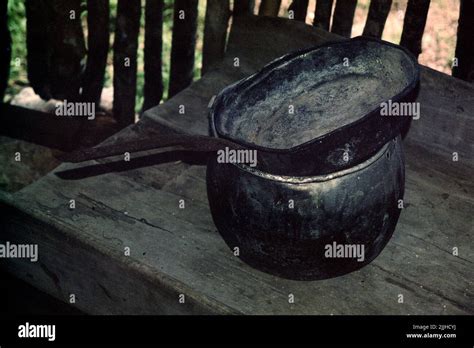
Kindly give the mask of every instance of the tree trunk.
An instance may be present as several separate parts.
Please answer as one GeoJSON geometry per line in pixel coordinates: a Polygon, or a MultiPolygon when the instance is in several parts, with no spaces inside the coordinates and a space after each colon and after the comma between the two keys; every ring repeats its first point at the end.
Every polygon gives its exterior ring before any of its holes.
{"type": "Polygon", "coordinates": [[[87,0],[88,48],[87,61],[83,84],[82,99],[89,102],[96,103],[96,110],[99,106],[103,85],[107,61],[107,57],[109,46],[109,0],[87,0]]]}
{"type": "Polygon", "coordinates": [[[332,26],[331,31],[332,32],[345,37],[351,37],[351,33],[355,11],[357,3],[357,0],[337,0],[334,12],[333,18],[333,22],[332,26]]]}
{"type": "Polygon", "coordinates": [[[313,23],[314,26],[318,27],[327,31],[329,31],[331,15],[332,13],[333,0],[317,0],[316,4],[315,15],[313,23]]]}
{"type": "Polygon", "coordinates": [[[51,98],[50,83],[50,67],[51,45],[50,37],[49,33],[51,24],[51,3],[47,0],[25,0],[25,6],[27,21],[27,31],[26,35],[27,51],[27,70],[29,82],[34,91],[43,99],[48,100],[51,98]]]}
{"type": "Polygon", "coordinates": [[[294,16],[293,19],[304,22],[306,18],[308,5],[309,0],[293,0],[293,1],[289,7],[289,11],[293,11],[294,16]]]}
{"type": "Polygon", "coordinates": [[[50,65],[50,84],[52,97],[56,99],[66,99],[69,101],[76,101],[80,99],[80,90],[82,82],[82,76],[83,66],[80,64],[85,57],[86,53],[84,36],[81,23],[81,0],[49,0],[52,7],[50,38],[52,47],[50,65]]]}
{"type": "Polygon", "coordinates": [[[405,16],[403,30],[400,44],[409,50],[417,57],[422,52],[421,46],[425,25],[430,4],[430,0],[409,0],[405,16]]]}
{"type": "Polygon", "coordinates": [[[381,38],[383,33],[384,27],[392,4],[392,0],[380,0],[376,1],[371,1],[370,4],[367,20],[364,28],[363,35],[372,37],[381,38]]]}
{"type": "Polygon", "coordinates": [[[470,0],[461,0],[460,15],[457,36],[457,41],[455,57],[457,58],[458,65],[453,68],[453,76],[470,82],[474,82],[474,44],[473,40],[474,26],[474,1],[470,0]]]}
{"type": "Polygon", "coordinates": [[[248,14],[253,14],[254,10],[255,2],[254,0],[234,0],[233,11],[233,16],[236,16],[248,14]]]}
{"type": "Polygon", "coordinates": [[[0,74],[0,102],[2,104],[5,93],[5,91],[8,85],[10,67],[11,53],[11,38],[8,26],[8,2],[3,0],[0,6],[0,44],[1,59],[0,74]]]}
{"type": "Polygon", "coordinates": [[[162,61],[162,46],[163,24],[163,14],[164,4],[163,0],[146,0],[145,17],[145,38],[144,65],[145,73],[144,77],[145,81],[144,88],[144,101],[142,109],[144,111],[159,104],[162,98],[163,94],[162,61]]]}
{"type": "Polygon", "coordinates": [[[277,17],[280,8],[281,2],[281,0],[262,0],[260,5],[258,14],[261,16],[266,16],[277,17]]]}
{"type": "Polygon", "coordinates": [[[121,128],[135,122],[135,105],[136,87],[137,65],[137,56],[138,38],[140,22],[141,4],[141,0],[118,0],[114,47],[114,76],[113,80],[114,90],[113,109],[114,115],[121,128]]]}
{"type": "Polygon", "coordinates": [[[230,15],[230,0],[207,0],[207,5],[205,21],[203,51],[202,74],[204,74],[214,65],[224,58],[228,24],[228,20],[230,15]]]}
{"type": "Polygon", "coordinates": [[[174,11],[171,57],[170,78],[168,97],[171,97],[187,87],[192,83],[194,71],[194,59],[196,40],[198,5],[198,0],[175,0],[174,11]]]}

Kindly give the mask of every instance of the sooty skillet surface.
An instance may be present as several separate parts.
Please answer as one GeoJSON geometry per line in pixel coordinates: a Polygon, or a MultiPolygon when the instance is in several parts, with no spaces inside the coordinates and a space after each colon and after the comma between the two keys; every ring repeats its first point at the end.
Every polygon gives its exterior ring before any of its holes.
{"type": "Polygon", "coordinates": [[[375,42],[354,40],[332,46],[322,47],[282,63],[267,73],[250,79],[243,90],[237,91],[227,100],[218,117],[216,125],[221,133],[235,139],[261,146],[278,149],[287,149],[304,143],[357,120],[400,92],[409,84],[415,68],[411,60],[402,50],[375,42]],[[344,58],[348,58],[348,64],[344,65],[344,58]],[[290,104],[295,112],[290,114],[290,104]]]}

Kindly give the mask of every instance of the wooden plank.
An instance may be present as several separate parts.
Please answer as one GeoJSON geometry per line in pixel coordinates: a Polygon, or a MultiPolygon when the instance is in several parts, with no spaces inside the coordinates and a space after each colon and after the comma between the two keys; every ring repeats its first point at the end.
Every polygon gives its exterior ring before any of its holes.
{"type": "Polygon", "coordinates": [[[81,62],[85,57],[86,53],[84,37],[81,21],[81,0],[51,0],[51,9],[52,13],[50,14],[51,26],[49,34],[51,42],[51,59],[49,75],[51,94],[53,98],[61,100],[76,101],[80,99],[80,91],[82,80],[82,66],[81,62]]]}
{"type": "Polygon", "coordinates": [[[233,16],[237,16],[249,14],[253,14],[255,5],[255,1],[253,0],[234,0],[233,9],[233,13],[232,11],[233,16]]]}
{"type": "Polygon", "coordinates": [[[387,18],[392,4],[392,0],[379,0],[377,1],[371,1],[370,4],[368,15],[364,29],[363,34],[365,36],[369,36],[379,38],[383,37],[382,36],[385,24],[387,18]]]}
{"type": "Polygon", "coordinates": [[[227,34],[228,22],[230,14],[230,0],[223,1],[221,0],[208,0],[207,3],[205,20],[202,65],[202,74],[204,74],[216,64],[221,61],[224,57],[227,34]]]}
{"type": "Polygon", "coordinates": [[[417,57],[421,52],[421,43],[423,35],[430,3],[430,0],[409,0],[408,3],[404,21],[403,29],[400,44],[401,45],[407,48],[417,57]]]}
{"type": "Polygon", "coordinates": [[[114,47],[114,60],[113,58],[114,74],[113,81],[114,89],[113,108],[114,116],[122,128],[135,122],[135,101],[136,89],[137,57],[138,39],[141,9],[141,0],[118,0],[114,47]]]}
{"type": "Polygon", "coordinates": [[[89,102],[96,104],[96,111],[99,108],[103,85],[109,47],[109,0],[87,0],[87,21],[88,37],[87,35],[88,49],[87,60],[82,89],[82,99],[89,102]]]}
{"type": "Polygon", "coordinates": [[[144,79],[144,102],[142,108],[143,111],[159,104],[162,98],[164,89],[163,83],[162,68],[163,12],[164,8],[164,4],[163,0],[146,0],[145,11],[145,33],[144,68],[145,72],[144,79]]]}
{"type": "Polygon", "coordinates": [[[182,90],[190,85],[193,80],[194,68],[194,60],[196,40],[198,5],[198,0],[175,0],[174,5],[173,31],[172,40],[170,78],[168,97],[170,98],[182,90]]]}
{"type": "Polygon", "coordinates": [[[303,22],[305,22],[307,13],[308,5],[309,1],[307,0],[293,0],[289,7],[288,12],[292,11],[292,18],[289,19],[294,19],[303,22]]]}
{"type": "Polygon", "coordinates": [[[0,51],[3,58],[2,60],[2,64],[0,67],[0,103],[3,102],[5,91],[8,85],[10,67],[11,53],[11,39],[9,30],[8,25],[8,1],[3,1],[0,5],[0,51]]]}
{"type": "MultiPolygon", "coordinates": [[[[0,234],[0,240],[33,241],[40,243],[40,264],[12,261],[7,263],[8,271],[64,301],[71,292],[79,293],[77,307],[89,313],[203,313],[296,314],[473,314],[473,272],[474,252],[471,241],[473,232],[471,218],[473,206],[472,161],[467,156],[456,162],[449,156],[454,143],[458,149],[473,146],[456,125],[466,123],[468,119],[455,109],[463,108],[468,116],[473,107],[474,86],[424,69],[419,99],[422,106],[421,118],[414,122],[405,142],[407,164],[405,206],[395,233],[388,245],[375,261],[358,271],[338,278],[311,282],[291,281],[265,274],[249,267],[233,255],[214,228],[206,200],[205,166],[185,163],[188,159],[182,154],[153,156],[160,163],[150,167],[135,167],[119,171],[108,163],[101,175],[66,181],[52,173],[13,195],[1,194],[2,210],[9,209],[0,234]],[[443,92],[432,88],[448,81],[455,99],[448,93],[442,109],[430,109],[429,104],[443,92]],[[196,307],[180,307],[176,305],[179,292],[185,294],[196,307]],[[68,209],[70,198],[76,199],[76,209],[68,209]],[[295,296],[295,304],[287,303],[290,292],[295,296]],[[459,256],[453,255],[452,248],[459,245],[459,256]],[[179,209],[179,199],[185,200],[185,209],[179,209]],[[131,251],[131,256],[123,256],[127,245],[131,251]],[[404,303],[398,303],[398,294],[404,295],[404,303]],[[417,135],[427,133],[420,142],[417,135]],[[427,143],[435,138],[434,147],[427,143]]],[[[223,65],[162,105],[147,111],[141,121],[108,139],[107,143],[154,134],[158,136],[168,125],[156,124],[161,120],[179,120],[172,126],[189,131],[205,129],[207,104],[218,83],[224,84],[243,76],[290,49],[305,47],[339,38],[326,32],[292,21],[274,18],[247,18],[235,19],[223,65]],[[165,108],[173,100],[175,105],[184,104],[198,113],[176,116],[176,108],[165,108]],[[242,59],[240,69],[233,66],[233,58],[238,54],[242,59]],[[260,53],[254,49],[257,43],[266,47],[260,53]]],[[[75,165],[61,165],[57,172],[75,168],[75,165]]],[[[81,165],[92,166],[110,162],[105,160],[81,165]]]]}
{"type": "Polygon", "coordinates": [[[324,30],[329,31],[333,4],[333,0],[317,0],[316,4],[314,22],[313,20],[313,25],[324,30]]]}
{"type": "Polygon", "coordinates": [[[351,35],[353,20],[357,4],[357,0],[347,0],[343,1],[337,1],[334,11],[333,20],[331,28],[331,32],[346,37],[351,37],[351,35]]]}
{"type": "Polygon", "coordinates": [[[25,0],[25,6],[27,21],[27,31],[26,35],[27,53],[27,67],[28,79],[31,86],[38,95],[45,100],[49,100],[51,96],[49,76],[50,66],[51,42],[49,38],[51,7],[51,3],[46,0],[25,0]]]}
{"type": "Polygon", "coordinates": [[[460,78],[469,82],[474,82],[474,46],[472,43],[472,38],[474,30],[474,1],[466,0],[461,0],[460,14],[458,23],[457,38],[456,51],[455,55],[458,64],[453,69],[453,76],[460,78]]]}
{"type": "Polygon", "coordinates": [[[262,0],[259,8],[258,15],[263,16],[277,17],[281,4],[281,0],[262,0]]]}

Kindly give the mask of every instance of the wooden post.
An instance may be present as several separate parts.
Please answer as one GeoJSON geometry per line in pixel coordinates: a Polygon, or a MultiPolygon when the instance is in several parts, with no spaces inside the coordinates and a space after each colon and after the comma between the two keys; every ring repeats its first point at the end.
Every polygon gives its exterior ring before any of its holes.
{"type": "Polygon", "coordinates": [[[405,16],[403,30],[400,44],[408,49],[417,57],[422,52],[421,46],[422,38],[426,22],[428,12],[430,4],[430,0],[409,0],[405,16]]]}
{"type": "Polygon", "coordinates": [[[349,37],[351,36],[351,33],[355,11],[357,3],[357,0],[337,0],[335,8],[333,18],[333,22],[331,32],[335,33],[342,36],[349,37]]]}
{"type": "Polygon", "coordinates": [[[25,0],[25,6],[27,21],[27,31],[26,35],[27,51],[27,72],[30,85],[34,90],[42,99],[49,100],[51,96],[49,77],[51,48],[51,41],[49,38],[49,33],[51,22],[50,17],[52,13],[50,0],[25,0]]]}
{"type": "Polygon", "coordinates": [[[135,103],[136,89],[137,57],[138,39],[141,9],[141,0],[118,0],[114,47],[114,56],[113,60],[114,68],[114,76],[113,80],[114,90],[113,109],[114,115],[120,127],[124,127],[135,122],[135,103]]]}
{"type": "Polygon", "coordinates": [[[86,101],[96,103],[96,110],[99,106],[103,85],[107,61],[107,57],[109,46],[109,0],[88,0],[87,3],[88,14],[87,12],[88,42],[88,51],[86,69],[84,74],[82,99],[86,101]]]}
{"type": "Polygon", "coordinates": [[[255,5],[255,1],[253,0],[234,0],[233,11],[233,16],[236,16],[248,14],[253,14],[255,5]]]}
{"type": "Polygon", "coordinates": [[[3,1],[0,5],[0,50],[2,57],[0,69],[0,102],[2,104],[5,93],[5,91],[8,85],[10,67],[11,53],[11,39],[9,30],[8,25],[8,1],[3,1]]]}
{"type": "Polygon", "coordinates": [[[308,4],[309,0],[293,0],[293,1],[289,7],[288,11],[293,11],[294,16],[293,19],[300,21],[305,22],[307,13],[308,4]]]}
{"type": "Polygon", "coordinates": [[[259,9],[258,15],[262,16],[266,16],[277,17],[280,8],[281,2],[281,0],[262,0],[259,9]]]}
{"type": "Polygon", "coordinates": [[[144,102],[142,108],[143,111],[159,104],[163,95],[162,59],[163,14],[164,4],[163,0],[146,0],[145,15],[145,38],[144,61],[144,102]]]}
{"type": "Polygon", "coordinates": [[[193,80],[194,68],[194,59],[196,40],[198,5],[198,0],[175,0],[174,7],[173,32],[172,37],[171,62],[170,73],[170,80],[168,98],[173,96],[191,84],[193,80]]]}
{"type": "Polygon", "coordinates": [[[230,14],[230,0],[207,0],[204,34],[203,51],[202,74],[204,74],[215,64],[224,58],[226,39],[227,35],[228,21],[230,14]]]}
{"type": "Polygon", "coordinates": [[[81,0],[49,0],[51,7],[51,28],[49,32],[52,47],[50,59],[50,80],[51,94],[53,98],[62,100],[66,99],[69,101],[79,100],[82,80],[82,67],[81,62],[85,57],[86,53],[84,36],[81,23],[81,0]]]}
{"type": "Polygon", "coordinates": [[[313,25],[317,27],[321,28],[327,31],[329,31],[331,15],[332,13],[333,0],[317,0],[316,4],[314,22],[313,20],[313,25]]]}
{"type": "Polygon", "coordinates": [[[457,42],[455,56],[458,64],[453,67],[453,76],[470,82],[474,82],[474,44],[473,40],[474,30],[474,1],[470,0],[461,0],[460,14],[457,35],[457,42]]]}
{"type": "Polygon", "coordinates": [[[372,37],[381,38],[383,33],[384,27],[392,4],[392,0],[379,0],[375,1],[371,1],[370,4],[367,20],[364,28],[363,35],[372,37]]]}

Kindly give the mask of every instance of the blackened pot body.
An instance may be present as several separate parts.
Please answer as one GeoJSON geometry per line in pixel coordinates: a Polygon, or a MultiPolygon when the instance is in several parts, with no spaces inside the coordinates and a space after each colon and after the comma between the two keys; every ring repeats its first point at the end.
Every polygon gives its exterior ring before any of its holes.
{"type": "Polygon", "coordinates": [[[268,174],[240,164],[218,163],[215,157],[210,160],[207,169],[207,185],[209,202],[214,222],[225,241],[234,252],[238,249],[239,258],[257,269],[289,279],[312,280],[334,277],[356,270],[373,260],[382,250],[392,235],[400,214],[398,202],[404,196],[404,160],[401,139],[398,137],[388,143],[372,157],[359,165],[329,175],[312,177],[285,177],[268,174]],[[342,257],[334,257],[337,253],[333,246],[354,250],[363,246],[363,257],[346,254],[342,257]]]}

